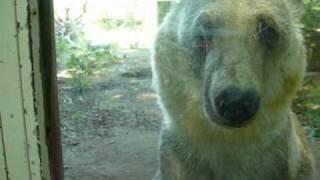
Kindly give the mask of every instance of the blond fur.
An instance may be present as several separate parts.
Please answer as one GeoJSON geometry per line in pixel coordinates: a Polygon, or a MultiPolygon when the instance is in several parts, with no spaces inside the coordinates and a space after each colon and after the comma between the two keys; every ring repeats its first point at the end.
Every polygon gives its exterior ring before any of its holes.
{"type": "MultiPolygon", "coordinates": [[[[165,117],[161,130],[160,143],[160,164],[155,180],[275,180],[312,180],[314,171],[313,159],[298,121],[291,113],[290,106],[292,100],[303,79],[305,67],[305,50],[303,44],[303,40],[298,24],[301,4],[293,0],[272,0],[268,1],[260,0],[241,0],[237,1],[227,0],[183,0],[175,6],[166,18],[160,29],[155,43],[154,56],[152,63],[154,86],[160,96],[159,103],[165,117]],[[241,128],[230,128],[219,125],[209,120],[203,110],[202,88],[203,80],[196,78],[191,66],[192,55],[189,49],[183,46],[185,40],[188,36],[190,27],[194,26],[198,16],[205,12],[210,15],[211,21],[224,21],[223,36],[217,37],[215,47],[225,43],[230,51],[224,50],[225,60],[218,67],[217,73],[213,74],[210,82],[216,92],[227,86],[235,84],[240,87],[254,86],[261,97],[261,107],[251,123],[241,128]],[[255,44],[254,30],[255,16],[267,15],[274,19],[278,25],[280,33],[284,38],[279,45],[279,51],[275,50],[266,55],[255,44]],[[245,47],[241,43],[245,42],[245,47]]],[[[208,71],[207,64],[202,71],[208,71]]]]}

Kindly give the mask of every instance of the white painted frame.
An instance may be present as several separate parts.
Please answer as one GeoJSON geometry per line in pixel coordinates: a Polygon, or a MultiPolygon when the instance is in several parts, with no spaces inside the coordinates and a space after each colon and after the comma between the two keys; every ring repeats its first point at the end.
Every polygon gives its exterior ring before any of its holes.
{"type": "Polygon", "coordinates": [[[40,68],[40,39],[38,0],[1,0],[0,5],[1,9],[0,14],[0,21],[1,25],[0,30],[0,180],[50,180],[47,141],[46,143],[45,115],[42,84],[40,68]]]}

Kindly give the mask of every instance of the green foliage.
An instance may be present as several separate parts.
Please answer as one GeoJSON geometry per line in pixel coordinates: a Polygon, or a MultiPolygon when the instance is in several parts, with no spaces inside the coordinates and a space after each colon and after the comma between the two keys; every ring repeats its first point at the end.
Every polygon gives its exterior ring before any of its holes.
{"type": "Polygon", "coordinates": [[[111,18],[106,16],[101,18],[98,22],[98,23],[103,29],[112,30],[110,29],[125,28],[134,28],[138,26],[142,25],[142,21],[134,18],[133,15],[129,15],[127,18],[123,19],[118,18],[120,19],[111,18]]]}
{"type": "Polygon", "coordinates": [[[295,112],[299,114],[303,124],[306,125],[309,136],[316,139],[320,139],[320,88],[317,83],[315,83],[311,80],[307,80],[302,90],[298,92],[298,97],[294,102],[293,107],[295,112]]]}
{"type": "Polygon", "coordinates": [[[308,29],[315,29],[320,28],[320,0],[304,0],[305,12],[303,19],[303,23],[305,28],[308,29]]]}
{"type": "Polygon", "coordinates": [[[308,94],[306,99],[307,103],[308,110],[306,112],[306,116],[310,121],[311,128],[311,132],[310,132],[312,137],[320,138],[320,87],[317,87],[308,94]]]}
{"type": "Polygon", "coordinates": [[[56,19],[56,42],[57,54],[58,66],[60,69],[67,70],[71,77],[69,81],[71,85],[80,89],[80,91],[89,86],[89,78],[105,68],[108,63],[113,62],[118,58],[114,55],[114,51],[116,47],[115,45],[97,46],[93,46],[90,41],[86,39],[82,30],[82,16],[72,19],[67,16],[65,19],[56,19]]]}

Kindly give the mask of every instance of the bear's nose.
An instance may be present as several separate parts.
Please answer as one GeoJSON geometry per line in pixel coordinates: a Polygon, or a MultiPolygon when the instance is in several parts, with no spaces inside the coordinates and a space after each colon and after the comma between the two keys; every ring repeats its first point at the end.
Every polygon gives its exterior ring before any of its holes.
{"type": "Polygon", "coordinates": [[[260,99],[257,94],[257,93],[254,89],[242,90],[238,89],[240,88],[233,87],[229,87],[220,92],[215,98],[214,100],[215,102],[216,108],[220,116],[224,118],[225,124],[232,126],[239,126],[243,125],[247,121],[255,115],[259,108],[260,99]]]}

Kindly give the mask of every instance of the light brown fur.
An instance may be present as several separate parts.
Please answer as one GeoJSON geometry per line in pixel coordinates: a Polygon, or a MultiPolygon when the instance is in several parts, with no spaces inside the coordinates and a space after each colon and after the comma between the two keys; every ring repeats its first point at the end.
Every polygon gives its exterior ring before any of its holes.
{"type": "Polygon", "coordinates": [[[160,134],[160,165],[154,180],[311,180],[314,172],[313,160],[300,125],[295,116],[291,115],[290,104],[303,79],[305,67],[305,52],[302,36],[298,26],[298,20],[301,9],[301,2],[290,0],[272,0],[268,1],[258,0],[183,0],[172,9],[160,29],[155,43],[154,56],[152,63],[154,83],[156,89],[160,96],[159,102],[165,117],[160,134]],[[228,86],[233,85],[243,88],[254,87],[261,98],[259,111],[254,116],[249,124],[240,128],[232,128],[212,122],[204,110],[203,89],[208,83],[213,94],[228,86]],[[192,43],[193,28],[197,26],[198,17],[204,13],[208,15],[210,21],[222,30],[213,35],[212,44],[200,70],[193,70],[194,54],[188,45],[192,43]],[[280,37],[274,50],[266,50],[257,42],[256,21],[260,17],[273,19],[280,37]],[[223,60],[219,59],[218,54],[223,54],[223,60]],[[213,66],[215,70],[211,72],[213,66]],[[208,81],[203,77],[208,77],[208,81]]]}

